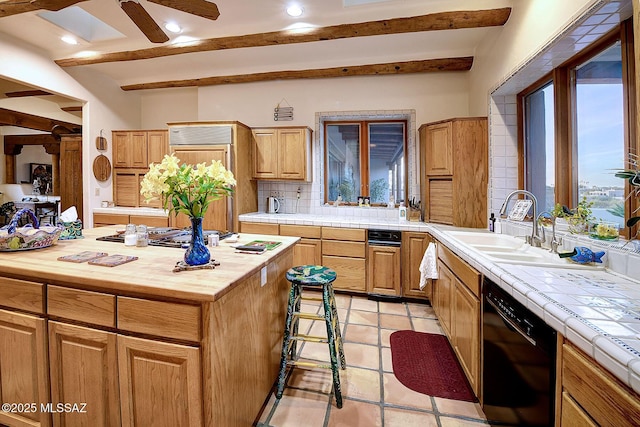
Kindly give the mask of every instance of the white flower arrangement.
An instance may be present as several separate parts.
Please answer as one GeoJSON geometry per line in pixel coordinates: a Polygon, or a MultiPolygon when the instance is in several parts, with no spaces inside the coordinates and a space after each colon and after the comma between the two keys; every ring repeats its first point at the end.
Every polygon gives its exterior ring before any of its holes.
{"type": "Polygon", "coordinates": [[[226,169],[220,161],[212,160],[211,164],[200,163],[196,165],[180,164],[180,159],[173,155],[165,155],[160,164],[151,164],[141,183],[140,193],[144,196],[147,203],[153,200],[161,199],[163,208],[176,213],[183,213],[191,217],[196,218],[203,217],[209,204],[213,201],[232,194],[236,181],[232,172],[226,169]]]}

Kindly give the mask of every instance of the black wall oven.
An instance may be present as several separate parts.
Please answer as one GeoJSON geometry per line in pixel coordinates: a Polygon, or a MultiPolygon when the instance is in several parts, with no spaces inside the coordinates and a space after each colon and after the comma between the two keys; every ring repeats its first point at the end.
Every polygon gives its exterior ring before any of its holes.
{"type": "Polygon", "coordinates": [[[554,422],[556,362],[556,331],[498,286],[485,277],[483,307],[483,384],[482,399],[483,409],[488,420],[518,426],[552,426],[554,422]]]}

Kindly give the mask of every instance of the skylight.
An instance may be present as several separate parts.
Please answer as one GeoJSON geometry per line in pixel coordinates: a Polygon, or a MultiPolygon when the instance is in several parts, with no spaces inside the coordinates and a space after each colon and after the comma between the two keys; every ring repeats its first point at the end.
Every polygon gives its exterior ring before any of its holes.
{"type": "Polygon", "coordinates": [[[84,10],[77,6],[71,6],[56,12],[46,11],[38,13],[38,16],[71,33],[83,39],[88,42],[96,42],[120,38],[124,38],[126,36],[115,29],[84,10]]]}

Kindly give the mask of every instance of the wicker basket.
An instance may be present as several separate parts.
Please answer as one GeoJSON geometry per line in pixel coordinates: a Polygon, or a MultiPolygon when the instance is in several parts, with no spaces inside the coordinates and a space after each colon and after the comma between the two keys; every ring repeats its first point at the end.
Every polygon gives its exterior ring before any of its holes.
{"type": "Polygon", "coordinates": [[[48,247],[56,243],[65,227],[58,226],[49,226],[39,227],[39,221],[31,210],[25,208],[16,212],[12,218],[9,225],[0,229],[0,250],[5,252],[38,249],[48,247]],[[28,215],[34,225],[28,225],[18,228],[17,225],[23,215],[28,215]]]}

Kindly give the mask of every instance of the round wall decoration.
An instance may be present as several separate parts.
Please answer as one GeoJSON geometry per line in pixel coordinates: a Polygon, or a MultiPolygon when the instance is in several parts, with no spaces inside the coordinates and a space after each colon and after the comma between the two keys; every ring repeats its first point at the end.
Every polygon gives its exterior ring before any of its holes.
{"type": "Polygon", "coordinates": [[[108,180],[111,174],[111,164],[108,158],[104,155],[100,154],[94,159],[93,166],[93,171],[95,178],[99,181],[104,181],[108,180]]]}

